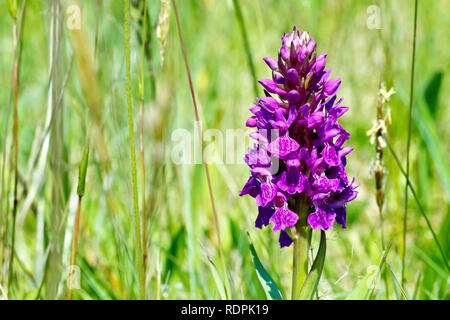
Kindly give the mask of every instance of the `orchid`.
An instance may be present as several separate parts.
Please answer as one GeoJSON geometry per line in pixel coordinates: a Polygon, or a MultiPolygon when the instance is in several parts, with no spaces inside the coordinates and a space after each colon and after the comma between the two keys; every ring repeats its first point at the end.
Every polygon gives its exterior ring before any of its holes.
{"type": "Polygon", "coordinates": [[[264,87],[265,97],[257,99],[250,109],[252,116],[246,121],[246,126],[257,129],[249,135],[258,142],[248,150],[245,160],[252,174],[239,195],[249,195],[255,198],[258,210],[255,226],[261,228],[272,223],[274,232],[280,232],[279,241],[281,247],[289,246],[293,241],[289,233],[289,228],[306,223],[314,229],[321,229],[325,231],[333,227],[335,222],[346,228],[346,205],[358,196],[353,180],[349,181],[346,171],[347,156],[354,148],[343,145],[351,136],[338,122],[339,118],[347,112],[349,108],[342,105],[342,99],[338,100],[336,95],[341,83],[341,79],[330,79],[331,70],[325,70],[326,58],[327,54],[316,54],[316,42],[305,32],[301,33],[294,27],[293,32],[284,35],[277,59],[267,57],[263,59],[272,71],[272,79],[263,79],[258,82],[264,87]],[[298,212],[295,208],[305,207],[307,212],[298,212]],[[305,205],[299,207],[300,202],[305,205]]]}

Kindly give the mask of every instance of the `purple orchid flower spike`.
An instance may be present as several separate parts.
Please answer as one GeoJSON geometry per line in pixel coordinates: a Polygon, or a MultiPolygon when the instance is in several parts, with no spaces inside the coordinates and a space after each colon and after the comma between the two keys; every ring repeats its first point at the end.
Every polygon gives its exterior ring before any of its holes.
{"type": "Polygon", "coordinates": [[[267,57],[263,59],[272,72],[272,79],[263,79],[259,81],[265,91],[266,97],[256,98],[256,103],[249,109],[253,114],[246,122],[247,126],[256,129],[249,135],[258,142],[246,155],[245,160],[251,170],[252,175],[239,195],[248,194],[255,198],[258,208],[258,214],[255,225],[258,229],[271,224],[273,232],[280,232],[279,239],[281,248],[292,244],[289,229],[302,221],[315,229],[330,230],[336,222],[346,229],[346,204],[356,198],[357,194],[354,178],[350,183],[345,168],[347,162],[346,158],[353,148],[344,145],[351,135],[338,123],[338,119],[348,111],[349,107],[341,105],[342,99],[337,99],[336,95],[341,85],[341,79],[330,78],[331,70],[325,70],[327,54],[316,54],[316,43],[307,32],[300,33],[295,27],[292,32],[283,36],[277,59],[267,57]],[[296,212],[296,202],[300,199],[305,203],[304,207],[307,212],[296,212]],[[272,171],[274,161],[278,161],[277,172],[272,171]],[[303,221],[299,215],[304,215],[303,221]]]}

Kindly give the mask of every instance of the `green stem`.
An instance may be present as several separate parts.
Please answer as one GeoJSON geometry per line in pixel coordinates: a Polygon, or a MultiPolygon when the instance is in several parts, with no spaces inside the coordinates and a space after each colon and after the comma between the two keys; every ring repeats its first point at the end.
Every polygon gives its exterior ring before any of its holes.
{"type": "Polygon", "coordinates": [[[308,274],[308,256],[311,240],[311,229],[306,222],[308,205],[304,199],[297,199],[296,204],[296,211],[300,218],[294,228],[295,232],[293,240],[293,264],[292,287],[292,300],[298,299],[302,286],[308,274]]]}
{"type": "MultiPolygon", "coordinates": [[[[14,121],[13,128],[13,142],[14,152],[13,157],[14,191],[12,220],[12,229],[11,252],[8,270],[8,279],[7,286],[8,294],[10,296],[13,273],[13,268],[15,253],[16,224],[16,220],[18,204],[18,150],[19,146],[18,133],[18,105],[19,83],[19,73],[21,53],[21,37],[24,11],[27,0],[23,0],[21,10],[19,21],[17,19],[15,10],[10,12],[13,16],[13,32],[14,54],[13,79],[14,105],[14,112],[13,116],[14,121]]],[[[17,8],[17,4],[15,4],[13,8],[17,8]]],[[[5,146],[6,144],[6,138],[5,140],[5,146]]]]}
{"type": "MultiPolygon", "coordinates": [[[[410,160],[410,146],[411,142],[412,120],[412,114],[414,95],[414,81],[415,61],[416,41],[417,19],[417,14],[418,0],[415,0],[414,13],[414,25],[413,38],[412,57],[411,66],[410,89],[409,114],[408,119],[407,151],[406,152],[406,179],[409,180],[410,160]]],[[[401,257],[402,264],[401,285],[405,287],[406,278],[405,274],[406,268],[406,245],[407,222],[408,216],[408,182],[405,185],[404,207],[403,226],[402,239],[403,249],[401,257]]]]}
{"type": "Polygon", "coordinates": [[[252,53],[251,51],[247,33],[245,26],[244,19],[240,6],[239,1],[237,0],[233,0],[234,9],[237,21],[238,21],[241,33],[244,46],[247,56],[249,68],[254,81],[253,82],[253,87],[255,96],[258,96],[258,91],[256,71],[253,61],[252,53]]]}
{"type": "Polygon", "coordinates": [[[442,261],[445,265],[449,273],[450,271],[450,265],[448,264],[448,260],[440,244],[436,233],[433,228],[429,219],[417,195],[414,187],[405,170],[402,166],[398,157],[396,153],[393,149],[391,144],[387,136],[383,135],[383,137],[390,151],[393,156],[396,163],[403,176],[406,178],[406,182],[408,187],[411,192],[420,212],[424,218],[429,229],[432,234],[435,243],[440,252],[442,259],[442,261]]]}
{"type": "Polygon", "coordinates": [[[127,93],[128,115],[128,119],[129,127],[132,170],[133,199],[134,207],[135,230],[136,236],[137,258],[140,293],[140,298],[141,300],[145,298],[144,291],[145,280],[144,275],[142,249],[141,226],[140,222],[139,209],[137,185],[137,175],[134,136],[134,130],[132,114],[130,70],[130,18],[129,7],[130,5],[129,0],[125,0],[125,18],[126,40],[126,85],[127,93]]]}
{"type": "Polygon", "coordinates": [[[147,2],[147,0],[144,0],[144,12],[142,34],[142,50],[141,71],[139,84],[140,100],[140,142],[141,164],[141,169],[142,199],[142,218],[141,216],[142,224],[142,233],[143,255],[144,280],[146,276],[147,256],[147,239],[146,233],[147,229],[146,224],[146,208],[145,204],[146,200],[145,177],[146,177],[145,164],[145,158],[144,135],[144,108],[145,94],[144,96],[145,88],[145,73],[144,75],[145,57],[146,33],[147,2]]]}

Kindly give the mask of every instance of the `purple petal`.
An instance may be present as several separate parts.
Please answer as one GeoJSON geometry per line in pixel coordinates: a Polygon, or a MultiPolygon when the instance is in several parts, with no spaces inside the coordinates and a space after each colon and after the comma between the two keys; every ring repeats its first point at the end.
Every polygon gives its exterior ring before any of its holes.
{"type": "Polygon", "coordinates": [[[338,156],[334,147],[327,143],[321,154],[326,163],[330,166],[335,166],[339,165],[340,161],[338,160],[340,160],[338,156]]]}
{"type": "Polygon", "coordinates": [[[308,116],[308,129],[315,129],[319,127],[323,124],[324,120],[324,116],[323,112],[315,112],[308,116]]]}
{"type": "Polygon", "coordinates": [[[311,38],[307,44],[306,46],[307,50],[307,51],[308,56],[312,56],[311,55],[314,51],[316,47],[316,45],[315,41],[311,38]]]}
{"type": "Polygon", "coordinates": [[[340,133],[340,130],[339,130],[335,128],[331,128],[333,129],[326,130],[322,135],[322,139],[325,141],[329,141],[340,133]]]}
{"type": "Polygon", "coordinates": [[[257,197],[256,196],[259,192],[260,188],[260,184],[258,180],[256,178],[252,177],[250,177],[244,187],[240,193],[240,196],[247,195],[245,194],[249,194],[253,197],[257,197]]]}
{"type": "Polygon", "coordinates": [[[263,79],[258,81],[268,92],[278,94],[285,95],[286,93],[286,91],[282,89],[280,89],[276,83],[273,80],[269,79],[263,79]]]}
{"type": "Polygon", "coordinates": [[[332,79],[326,82],[324,86],[324,92],[326,96],[332,96],[336,93],[339,88],[341,83],[341,79],[339,78],[337,79],[332,79]]]}
{"type": "Polygon", "coordinates": [[[344,157],[348,154],[354,150],[354,148],[352,147],[347,146],[345,147],[344,147],[338,152],[339,156],[339,158],[343,158],[344,157]]]}
{"type": "Polygon", "coordinates": [[[315,212],[310,214],[307,219],[308,223],[313,229],[317,229],[319,228],[325,231],[333,227],[336,215],[335,213],[328,213],[323,210],[324,209],[318,208],[315,212]]]}
{"type": "Polygon", "coordinates": [[[273,76],[272,77],[274,82],[278,84],[283,84],[281,85],[285,84],[285,80],[283,76],[279,75],[280,74],[273,73],[273,76]]]}
{"type": "Polygon", "coordinates": [[[327,54],[325,53],[323,54],[318,55],[315,62],[315,66],[314,66],[316,74],[321,75],[325,67],[326,63],[326,60],[327,54]]]}
{"type": "Polygon", "coordinates": [[[283,60],[288,61],[288,60],[290,56],[290,52],[289,48],[285,45],[284,45],[280,48],[279,53],[280,57],[281,56],[283,60]]]}
{"type": "Polygon", "coordinates": [[[261,194],[262,202],[263,206],[265,206],[274,199],[277,194],[277,188],[275,184],[274,184],[269,180],[266,182],[261,183],[261,194]]]}
{"type": "Polygon", "coordinates": [[[286,76],[288,80],[295,84],[297,84],[299,81],[299,76],[298,71],[292,68],[290,69],[289,69],[286,76]]]}
{"type": "Polygon", "coordinates": [[[262,226],[267,226],[269,223],[270,219],[272,216],[275,210],[271,207],[263,207],[259,206],[258,209],[258,216],[255,222],[255,227],[261,229],[262,229],[262,226]]]}
{"type": "Polygon", "coordinates": [[[266,97],[258,99],[257,100],[264,109],[271,113],[274,113],[279,107],[279,103],[275,98],[271,97],[266,97]]]}
{"type": "Polygon", "coordinates": [[[297,141],[291,138],[286,134],[286,135],[279,137],[274,141],[273,141],[267,146],[267,150],[271,153],[278,157],[285,157],[292,152],[297,150],[300,146],[297,141]]]}
{"type": "Polygon", "coordinates": [[[290,104],[294,104],[300,101],[300,94],[295,90],[291,90],[287,95],[287,99],[290,104]]]}
{"type": "Polygon", "coordinates": [[[287,233],[288,232],[282,231],[280,233],[279,240],[280,246],[281,248],[285,247],[289,247],[293,241],[292,240],[287,233]]]}
{"type": "Polygon", "coordinates": [[[271,176],[271,172],[270,168],[260,167],[256,167],[251,169],[251,172],[253,176],[258,177],[262,179],[265,179],[265,177],[270,176],[271,176]]]}
{"type": "Polygon", "coordinates": [[[257,121],[256,117],[253,116],[253,117],[248,118],[247,122],[246,120],[246,126],[249,127],[256,127],[257,123],[257,121]]]}
{"type": "MultiPolygon", "coordinates": [[[[320,79],[317,84],[319,86],[320,86],[325,83],[331,74],[331,70],[325,70],[322,74],[321,78],[320,79]]],[[[319,75],[321,74],[319,73],[318,73],[319,75]]]]}
{"type": "Polygon", "coordinates": [[[282,207],[284,206],[288,199],[287,198],[282,192],[278,192],[273,201],[273,204],[277,207],[282,207]]]}
{"type": "Polygon", "coordinates": [[[330,179],[326,176],[324,175],[320,175],[322,176],[316,176],[313,183],[313,187],[328,192],[336,192],[339,185],[339,179],[330,179]]]}
{"type": "Polygon", "coordinates": [[[342,207],[337,208],[334,210],[336,214],[336,222],[340,224],[341,225],[343,229],[347,229],[346,224],[346,206],[342,206],[342,207]]]}
{"type": "Polygon", "coordinates": [[[278,69],[278,64],[277,60],[271,57],[264,57],[263,59],[269,67],[271,69],[275,71],[278,69]]]}

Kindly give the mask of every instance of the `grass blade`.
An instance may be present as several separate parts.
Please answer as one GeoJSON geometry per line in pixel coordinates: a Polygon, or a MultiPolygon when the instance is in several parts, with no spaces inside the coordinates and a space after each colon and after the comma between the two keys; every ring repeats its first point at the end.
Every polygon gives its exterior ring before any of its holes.
{"type": "Polygon", "coordinates": [[[376,242],[377,247],[381,254],[385,263],[388,267],[394,280],[395,280],[400,288],[404,298],[407,300],[408,300],[406,293],[401,284],[398,280],[398,279],[393,271],[392,267],[391,266],[388,262],[385,255],[376,242]]]}
{"type": "MultiPolygon", "coordinates": [[[[409,178],[410,156],[409,158],[411,141],[412,121],[413,102],[414,96],[414,81],[415,61],[416,41],[417,19],[417,14],[418,0],[415,0],[414,13],[414,26],[413,37],[412,58],[411,67],[410,90],[409,110],[408,127],[406,158],[406,177],[407,181],[409,178]]],[[[403,249],[401,258],[402,262],[402,273],[401,284],[404,285],[405,281],[405,272],[406,268],[405,264],[406,252],[406,232],[407,226],[408,204],[408,182],[405,186],[404,199],[404,214],[403,218],[402,247],[403,249]]]]}
{"type": "Polygon", "coordinates": [[[211,273],[212,273],[215,284],[221,300],[227,300],[227,296],[223,280],[219,274],[218,270],[215,264],[210,256],[204,248],[203,249],[203,250],[208,261],[208,264],[210,268],[211,273]]]}
{"type": "Polygon", "coordinates": [[[207,178],[208,189],[211,202],[212,212],[213,210],[214,223],[217,235],[219,250],[221,258],[222,266],[225,282],[225,286],[228,298],[231,299],[231,292],[229,280],[227,274],[227,272],[220,233],[219,223],[215,205],[208,165],[204,150],[204,144],[202,131],[201,126],[195,95],[195,93],[192,80],[183,37],[182,32],[180,21],[176,4],[176,0],[172,0],[173,8],[175,13],[177,25],[178,32],[187,74],[188,76],[190,90],[194,108],[196,122],[198,125],[199,134],[201,142],[201,146],[203,163],[205,169],[205,173],[207,178]]]}
{"type": "Polygon", "coordinates": [[[449,273],[450,273],[450,267],[448,261],[442,248],[435,232],[428,217],[425,212],[423,207],[418,198],[414,187],[413,187],[412,183],[401,165],[400,161],[397,155],[393,149],[389,141],[385,135],[382,135],[399,168],[402,174],[406,177],[407,181],[407,185],[412,193],[415,200],[419,208],[420,213],[421,213],[425,220],[428,228],[432,234],[435,243],[439,250],[442,257],[444,263],[449,273]]]}
{"type": "Polygon", "coordinates": [[[254,267],[257,274],[259,280],[265,292],[268,299],[271,300],[284,300],[278,286],[268,273],[262,264],[250,239],[250,237],[247,233],[249,243],[250,251],[254,267]]]}
{"type": "Polygon", "coordinates": [[[252,53],[251,51],[247,33],[245,26],[244,20],[240,6],[239,1],[240,0],[233,0],[233,5],[237,21],[238,21],[239,26],[241,33],[244,46],[247,56],[249,68],[254,81],[253,82],[253,87],[255,96],[258,96],[258,92],[257,79],[255,67],[253,61],[252,53]]]}
{"type": "Polygon", "coordinates": [[[134,130],[132,113],[131,90],[130,59],[130,15],[129,11],[130,7],[130,0],[125,0],[125,11],[126,55],[126,86],[127,94],[128,116],[131,155],[132,169],[132,176],[133,194],[135,229],[136,237],[137,257],[140,299],[145,299],[145,288],[144,270],[142,250],[141,225],[140,222],[138,197],[137,184],[137,177],[136,160],[134,138],[134,130]]]}

